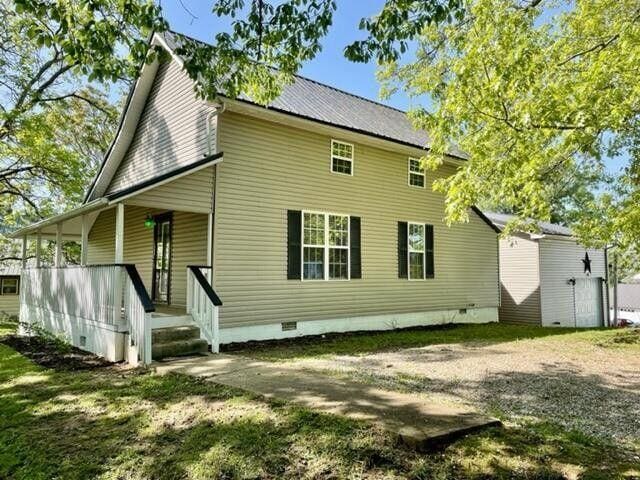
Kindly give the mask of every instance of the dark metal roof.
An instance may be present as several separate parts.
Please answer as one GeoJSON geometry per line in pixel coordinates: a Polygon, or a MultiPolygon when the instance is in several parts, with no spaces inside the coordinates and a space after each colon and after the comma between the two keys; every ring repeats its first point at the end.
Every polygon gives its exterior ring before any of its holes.
{"type": "MultiPolygon", "coordinates": [[[[572,231],[567,227],[557,224],[546,222],[537,222],[539,233],[551,235],[573,236],[572,231]]],[[[514,215],[485,211],[484,214],[496,227],[502,230],[508,222],[514,219],[514,215]]]]}
{"type": "MultiPolygon", "coordinates": [[[[418,148],[428,148],[430,143],[429,135],[424,131],[414,129],[407,116],[406,112],[301,76],[296,74],[293,83],[284,86],[281,95],[266,107],[274,110],[363,133],[387,139],[418,148]]],[[[181,37],[199,43],[205,43],[174,31],[162,34],[170,48],[175,48],[180,45],[181,37]]],[[[465,153],[452,148],[451,155],[466,160],[465,153]]],[[[254,104],[247,96],[241,96],[238,100],[254,104]]]]}

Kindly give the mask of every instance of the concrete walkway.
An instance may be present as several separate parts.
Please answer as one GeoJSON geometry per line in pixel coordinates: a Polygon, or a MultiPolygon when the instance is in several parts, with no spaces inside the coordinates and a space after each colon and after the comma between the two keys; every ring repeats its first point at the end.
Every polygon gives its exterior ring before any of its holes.
{"type": "Polygon", "coordinates": [[[421,396],[383,390],[365,384],[342,380],[316,373],[312,373],[282,364],[263,362],[236,355],[220,354],[169,361],[153,364],[159,374],[174,372],[196,376],[221,384],[246,390],[266,397],[288,401],[316,410],[372,422],[398,435],[401,441],[418,450],[428,450],[445,444],[465,434],[490,426],[499,425],[498,421],[463,407],[429,403],[421,396]]]}

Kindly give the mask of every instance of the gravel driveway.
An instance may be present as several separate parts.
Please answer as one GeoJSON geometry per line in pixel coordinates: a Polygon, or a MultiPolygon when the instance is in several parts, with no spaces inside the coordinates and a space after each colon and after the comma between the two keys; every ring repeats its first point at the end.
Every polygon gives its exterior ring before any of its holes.
{"type": "Polygon", "coordinates": [[[333,375],[345,375],[386,388],[424,393],[434,401],[457,402],[471,405],[487,413],[498,413],[514,421],[525,418],[552,421],[587,434],[628,442],[640,442],[640,355],[635,351],[606,347],[551,337],[489,344],[445,344],[358,356],[336,356],[293,360],[290,367],[325,371],[333,375]]]}

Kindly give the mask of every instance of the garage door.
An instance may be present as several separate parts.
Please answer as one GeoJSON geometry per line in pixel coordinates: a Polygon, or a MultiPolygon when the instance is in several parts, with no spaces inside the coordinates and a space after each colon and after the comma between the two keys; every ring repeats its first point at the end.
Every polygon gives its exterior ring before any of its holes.
{"type": "Polygon", "coordinates": [[[584,278],[575,280],[575,318],[577,327],[597,327],[603,325],[602,316],[602,297],[601,278],[584,278]]]}

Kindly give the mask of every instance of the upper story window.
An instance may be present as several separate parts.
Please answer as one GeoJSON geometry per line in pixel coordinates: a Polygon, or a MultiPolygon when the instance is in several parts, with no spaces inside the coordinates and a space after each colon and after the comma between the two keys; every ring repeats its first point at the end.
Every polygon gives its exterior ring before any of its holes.
{"type": "Polygon", "coordinates": [[[331,172],[348,175],[353,175],[354,151],[354,146],[348,143],[332,140],[331,143],[331,172]]]}
{"type": "Polygon", "coordinates": [[[0,279],[0,294],[5,295],[18,295],[19,277],[4,277],[0,279]]]}
{"type": "Polygon", "coordinates": [[[426,184],[426,181],[424,168],[421,167],[421,163],[419,159],[409,158],[408,161],[408,182],[410,186],[416,186],[414,187],[424,188],[426,184]]]}
{"type": "Polygon", "coordinates": [[[350,276],[350,221],[349,216],[323,213],[303,212],[302,222],[303,240],[303,260],[303,280],[348,280],[350,276]]]}

